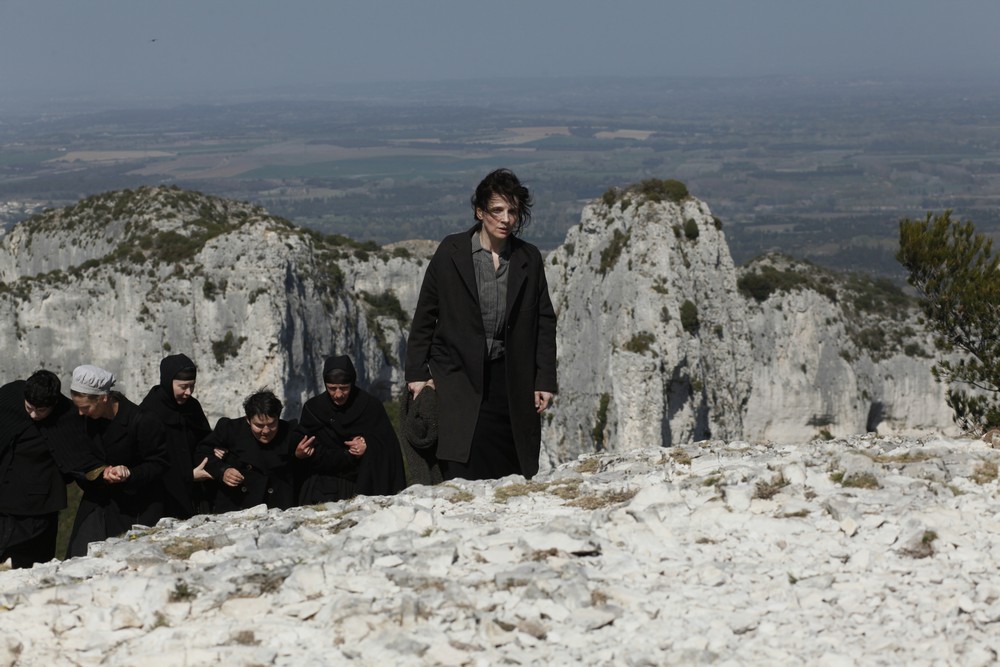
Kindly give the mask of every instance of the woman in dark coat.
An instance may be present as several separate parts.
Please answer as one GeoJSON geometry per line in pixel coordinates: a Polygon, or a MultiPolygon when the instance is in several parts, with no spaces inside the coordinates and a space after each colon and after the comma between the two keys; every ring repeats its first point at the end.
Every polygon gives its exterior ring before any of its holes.
{"type": "Polygon", "coordinates": [[[164,477],[165,496],[164,515],[184,519],[210,510],[204,482],[212,478],[205,471],[206,459],[195,459],[194,450],[201,441],[212,432],[199,401],[192,396],[197,377],[197,369],[193,361],[183,353],[165,357],[160,364],[160,383],[152,387],[139,406],[141,410],[156,417],[164,426],[166,447],[169,460],[169,467],[164,477]]]}
{"type": "Polygon", "coordinates": [[[476,223],[471,229],[444,238],[426,270],[409,335],[405,369],[408,388],[414,397],[428,385],[438,393],[439,416],[437,455],[445,478],[489,479],[517,473],[530,477],[538,472],[541,428],[540,417],[556,391],[556,323],[539,250],[516,237],[530,218],[531,196],[513,173],[502,168],[489,174],[479,185],[471,200],[476,223]]]}
{"type": "Polygon", "coordinates": [[[40,370],[30,376],[27,381],[19,380],[0,387],[0,563],[11,557],[13,568],[29,567],[35,563],[51,560],[55,554],[59,511],[67,507],[66,483],[72,478],[96,480],[106,467],[90,453],[83,431],[83,423],[74,406],[61,392],[61,384],[57,376],[49,371],[40,370]]]}
{"type": "Polygon", "coordinates": [[[144,413],[121,393],[111,390],[117,380],[114,375],[96,366],[86,365],[75,368],[71,388],[71,398],[81,416],[86,417],[86,430],[93,454],[107,465],[102,478],[94,481],[76,481],[84,491],[69,542],[67,557],[85,556],[89,543],[120,535],[135,525],[153,526],[163,515],[163,492],[162,477],[169,466],[162,425],[154,416],[144,413]]]}
{"type": "MultiPolygon", "coordinates": [[[[245,418],[221,418],[214,430],[196,449],[197,458],[207,458],[206,469],[216,481],[215,511],[222,512],[244,509],[264,503],[270,508],[286,509],[295,504],[292,466],[294,446],[292,440],[295,423],[280,419],[283,404],[271,391],[260,391],[248,397],[244,403],[245,418]]],[[[310,445],[313,439],[307,438],[297,444],[310,445]]]]}
{"type": "Polygon", "coordinates": [[[315,436],[315,442],[297,447],[294,454],[299,460],[300,484],[300,504],[314,504],[347,499],[357,495],[392,495],[405,488],[405,473],[398,439],[382,403],[376,398],[356,385],[356,371],[348,356],[334,356],[325,361],[323,375],[326,391],[309,399],[303,407],[299,428],[304,435],[315,436]]]}

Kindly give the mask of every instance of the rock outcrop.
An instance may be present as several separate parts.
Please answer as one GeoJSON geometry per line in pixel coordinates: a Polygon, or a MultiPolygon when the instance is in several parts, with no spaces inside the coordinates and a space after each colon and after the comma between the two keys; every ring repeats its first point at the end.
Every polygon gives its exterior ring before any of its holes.
{"type": "Polygon", "coordinates": [[[558,315],[560,394],[543,430],[544,456],[551,465],[580,453],[619,448],[677,444],[713,438],[787,442],[877,431],[881,433],[954,432],[942,387],[931,378],[931,336],[919,324],[915,305],[890,283],[840,275],[782,257],[764,257],[744,268],[734,267],[719,220],[712,215],[706,204],[685,194],[674,196],[647,183],[622,191],[612,191],[584,208],[580,224],[569,231],[565,243],[547,257],[550,286],[558,315]]]}
{"type": "Polygon", "coordinates": [[[658,446],[580,458],[526,481],[522,478],[413,487],[394,497],[361,498],[334,504],[269,512],[263,507],[180,522],[171,519],[91,547],[91,556],[0,573],[0,667],[46,665],[415,665],[545,664],[549,665],[806,664],[993,665],[1000,651],[995,625],[1000,619],[1000,529],[995,510],[998,453],[980,441],[862,437],[777,447],[716,440],[665,450],[658,446]]]}
{"type": "MultiPolygon", "coordinates": [[[[560,395],[543,423],[543,467],[587,452],[678,444],[714,438],[785,442],[874,431],[898,434],[950,429],[951,419],[942,388],[930,377],[930,337],[918,324],[914,307],[894,288],[873,281],[840,276],[782,257],[766,257],[743,268],[734,267],[720,223],[705,204],[664,181],[650,181],[626,190],[614,190],[584,208],[580,224],[569,231],[565,243],[547,257],[547,272],[558,317],[560,395]]],[[[67,208],[34,216],[0,237],[0,315],[8,325],[0,333],[4,382],[45,366],[66,378],[78,363],[96,363],[120,374],[127,395],[137,401],[157,379],[158,360],[171,351],[187,353],[200,364],[198,395],[210,417],[238,414],[241,398],[262,385],[278,389],[294,417],[305,398],[319,390],[322,359],[332,352],[352,354],[364,383],[385,399],[402,390],[406,331],[433,242],[407,242],[383,248],[304,230],[257,207],[166,187],[95,195],[67,208]]]]}

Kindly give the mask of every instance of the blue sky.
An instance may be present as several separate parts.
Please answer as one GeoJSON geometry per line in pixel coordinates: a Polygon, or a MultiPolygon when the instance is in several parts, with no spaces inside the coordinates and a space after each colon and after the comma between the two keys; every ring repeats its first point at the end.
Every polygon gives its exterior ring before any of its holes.
{"type": "Polygon", "coordinates": [[[510,0],[504,3],[449,0],[0,0],[0,87],[4,96],[53,98],[84,92],[112,97],[154,94],[210,96],[222,92],[263,92],[278,86],[326,85],[351,82],[429,81],[499,77],[624,76],[734,76],[795,75],[853,77],[929,76],[934,77],[995,77],[1000,69],[1000,2],[993,0],[703,0],[698,2],[666,0],[510,0]]]}

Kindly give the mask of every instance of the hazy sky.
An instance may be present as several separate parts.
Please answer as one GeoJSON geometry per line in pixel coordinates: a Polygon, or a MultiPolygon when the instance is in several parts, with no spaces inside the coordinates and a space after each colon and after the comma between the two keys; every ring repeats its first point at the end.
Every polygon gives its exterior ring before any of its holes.
{"type": "Polygon", "coordinates": [[[87,91],[108,96],[256,91],[287,85],[512,77],[612,75],[726,76],[797,75],[876,77],[904,75],[993,76],[1000,72],[1000,0],[514,0],[490,2],[463,0],[0,0],[0,96],[15,98],[50,98],[87,91]]]}

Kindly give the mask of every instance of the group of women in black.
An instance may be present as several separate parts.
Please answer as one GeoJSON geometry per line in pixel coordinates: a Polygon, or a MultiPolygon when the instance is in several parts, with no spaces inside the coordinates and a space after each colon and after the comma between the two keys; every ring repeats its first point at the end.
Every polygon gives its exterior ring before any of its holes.
{"type": "Polygon", "coordinates": [[[380,401],[356,385],[356,372],[348,356],[335,356],[325,360],[323,380],[326,390],[308,400],[299,421],[281,419],[282,401],[268,389],[256,392],[244,400],[242,417],[220,419],[212,430],[199,402],[191,395],[197,380],[197,366],[184,354],[175,354],[161,360],[159,381],[138,405],[114,389],[115,375],[88,364],[74,369],[69,401],[60,392],[58,378],[46,370],[0,388],[0,562],[11,557],[16,568],[53,558],[58,511],[67,506],[66,481],[74,481],[84,490],[67,548],[67,557],[86,555],[89,543],[122,534],[135,525],[153,526],[162,517],[188,518],[199,513],[239,510],[262,504],[282,510],[297,504],[315,504],[363,495],[392,495],[406,486],[399,440],[380,401]],[[40,377],[49,382],[48,396],[31,391],[40,377]],[[49,502],[30,502],[36,488],[49,502]]]}

